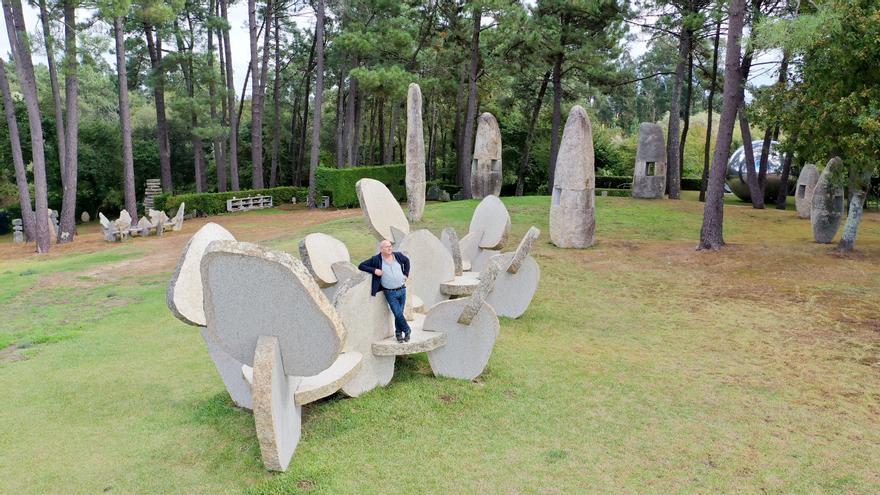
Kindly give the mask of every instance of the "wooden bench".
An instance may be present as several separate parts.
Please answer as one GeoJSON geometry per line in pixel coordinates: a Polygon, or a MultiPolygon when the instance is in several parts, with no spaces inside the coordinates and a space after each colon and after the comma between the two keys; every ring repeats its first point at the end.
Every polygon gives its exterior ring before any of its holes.
{"type": "Polygon", "coordinates": [[[273,200],[272,196],[252,196],[254,197],[234,198],[227,201],[227,212],[246,211],[256,209],[270,208],[273,207],[273,200]]]}

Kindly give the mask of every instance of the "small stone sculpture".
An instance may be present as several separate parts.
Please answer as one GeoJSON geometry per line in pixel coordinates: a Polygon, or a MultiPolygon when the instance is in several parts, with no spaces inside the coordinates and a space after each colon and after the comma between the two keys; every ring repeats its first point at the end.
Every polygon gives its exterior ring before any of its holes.
{"type": "Polygon", "coordinates": [[[798,218],[809,219],[811,216],[812,200],[815,189],[819,179],[819,172],[814,164],[806,164],[801,171],[797,182],[795,194],[795,201],[798,218]]]}
{"type": "Polygon", "coordinates": [[[471,190],[473,199],[481,199],[489,195],[497,196],[501,193],[502,177],[502,148],[500,128],[494,116],[488,112],[480,115],[478,120],[471,171],[471,190]]]}
{"type": "Polygon", "coordinates": [[[662,198],[665,191],[666,173],[666,148],[662,128],[656,123],[641,123],[639,131],[639,136],[632,187],[632,194],[633,198],[656,199],[662,198]]]}

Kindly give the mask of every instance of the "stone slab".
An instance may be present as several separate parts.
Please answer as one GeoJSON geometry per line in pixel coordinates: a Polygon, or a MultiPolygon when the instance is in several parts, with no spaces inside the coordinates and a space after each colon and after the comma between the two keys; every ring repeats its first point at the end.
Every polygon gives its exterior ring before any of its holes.
{"type": "Polygon", "coordinates": [[[511,219],[508,211],[502,201],[496,195],[487,195],[478,205],[473,213],[469,228],[469,233],[483,232],[477,245],[484,249],[500,249],[506,243],[511,227],[511,219]]]}
{"type": "MultiPolygon", "coordinates": [[[[528,308],[536,292],[540,279],[540,269],[537,263],[532,257],[527,255],[523,260],[517,272],[512,274],[509,270],[502,270],[496,279],[494,289],[485,300],[494,309],[497,315],[515,319],[520,317],[528,308]]],[[[500,254],[502,266],[512,260],[515,253],[500,254]]]]}
{"type": "Polygon", "coordinates": [[[666,147],[662,127],[655,123],[641,123],[639,131],[639,135],[632,186],[632,196],[636,198],[651,199],[661,199],[665,191],[666,166],[666,147]]]}
{"type": "Polygon", "coordinates": [[[316,375],[302,378],[295,393],[295,403],[300,406],[307,404],[328,396],[340,390],[343,386],[354,378],[361,368],[363,355],[358,352],[343,352],[329,368],[316,375]]]}
{"type": "Polygon", "coordinates": [[[809,219],[811,210],[814,191],[819,179],[819,174],[818,170],[814,164],[806,164],[801,171],[796,185],[795,198],[796,210],[799,218],[805,219],[809,219]]]}
{"type": "Polygon", "coordinates": [[[171,223],[173,231],[180,231],[183,225],[185,210],[185,203],[181,202],[177,212],[171,223]]]}
{"type": "Polygon", "coordinates": [[[458,276],[452,280],[447,282],[441,283],[441,290],[445,295],[452,296],[467,296],[472,294],[479,284],[479,278],[467,276],[458,276]]]}
{"type": "Polygon", "coordinates": [[[415,83],[411,83],[408,88],[407,105],[407,128],[405,150],[405,161],[406,171],[405,184],[407,193],[408,217],[410,222],[419,222],[424,214],[426,190],[425,157],[425,150],[422,111],[422,97],[419,85],[415,83]]]}
{"type": "Polygon", "coordinates": [[[465,325],[470,325],[473,319],[482,308],[486,299],[493,290],[499,273],[503,271],[500,257],[496,255],[480,273],[477,285],[468,299],[468,303],[464,308],[459,316],[458,323],[465,325]]]}
{"type": "Polygon", "coordinates": [[[454,279],[455,266],[452,257],[439,239],[427,230],[422,229],[411,233],[398,245],[398,250],[410,258],[410,269],[409,280],[407,284],[408,289],[421,298],[427,306],[431,306],[447,297],[440,291],[440,283],[454,279]]]}
{"type": "Polygon", "coordinates": [[[472,269],[472,263],[480,254],[481,249],[479,246],[479,242],[483,232],[474,232],[467,234],[460,239],[459,243],[462,260],[462,270],[465,271],[472,269]],[[471,267],[467,267],[467,265],[471,265],[471,267]]]}
{"type": "MultiPolygon", "coordinates": [[[[251,410],[253,409],[252,390],[252,376],[249,384],[241,372],[243,364],[231,356],[223,349],[218,337],[206,327],[200,327],[200,333],[207,347],[208,352],[223,383],[233,402],[239,407],[251,410]]],[[[247,367],[252,373],[253,368],[247,367]]]]}
{"type": "Polygon", "coordinates": [[[518,271],[522,263],[529,254],[534,243],[540,235],[540,231],[537,227],[531,226],[520,242],[509,263],[503,268],[507,271],[514,274],[518,271]]]}
{"type": "Polygon", "coordinates": [[[453,227],[446,227],[441,233],[440,240],[450,253],[453,259],[455,270],[455,276],[461,275],[463,270],[462,257],[459,239],[457,233],[453,227]]]}
{"type": "Polygon", "coordinates": [[[377,356],[393,356],[414,354],[432,351],[445,345],[446,343],[446,335],[442,332],[428,332],[422,329],[427,315],[417,314],[413,323],[410,323],[411,333],[409,342],[400,343],[393,337],[387,338],[372,344],[372,353],[377,356]]]}
{"type": "Polygon", "coordinates": [[[480,199],[490,195],[500,195],[503,175],[502,170],[502,145],[500,128],[494,116],[487,112],[480,115],[478,119],[474,147],[474,152],[471,167],[471,182],[472,198],[480,199]]]}
{"type": "Polygon", "coordinates": [[[173,314],[179,319],[185,323],[198,326],[206,326],[207,324],[203,307],[204,301],[201,267],[201,261],[206,249],[211,242],[218,240],[235,241],[234,237],[228,230],[217,224],[212,222],[206,224],[195,233],[188,242],[178,260],[176,268],[169,282],[166,292],[166,304],[173,314]]]}
{"type": "Polygon", "coordinates": [[[262,336],[278,336],[285,373],[292,376],[308,376],[317,374],[331,365],[340,353],[345,337],[345,328],[336,311],[321,291],[303,264],[286,253],[269,250],[254,244],[222,240],[209,243],[201,261],[201,270],[204,293],[204,306],[207,326],[216,332],[227,352],[243,364],[252,365],[253,355],[258,338],[262,336]]]}
{"type": "Polygon", "coordinates": [[[350,262],[351,260],[349,252],[345,244],[341,241],[329,235],[322,233],[311,233],[299,242],[299,252],[302,261],[320,287],[327,287],[338,282],[332,268],[333,263],[340,262],[350,262]]]}
{"type": "Polygon", "coordinates": [[[830,160],[820,175],[813,192],[811,207],[811,223],[814,239],[818,243],[831,243],[836,235],[845,212],[844,189],[834,184],[834,179],[838,173],[842,173],[843,164],[840,158],[836,157],[830,160]]]}
{"type": "MultiPolygon", "coordinates": [[[[475,272],[479,272],[483,270],[488,264],[492,257],[496,255],[501,254],[500,250],[481,249],[476,257],[471,262],[470,271],[475,272]]],[[[462,273],[468,273],[466,271],[462,273]]]]}
{"type": "Polygon", "coordinates": [[[390,191],[382,182],[368,178],[363,178],[356,182],[356,189],[362,211],[368,226],[378,240],[386,239],[394,241],[394,237],[391,230],[392,225],[405,234],[409,234],[410,230],[409,222],[399,204],[390,191]]]}
{"type": "Polygon", "coordinates": [[[343,348],[346,353],[359,353],[363,356],[359,371],[346,383],[342,385],[341,391],[348,396],[357,397],[377,387],[386,386],[393,377],[395,361],[394,356],[378,356],[373,353],[373,343],[387,338],[394,334],[394,319],[383,294],[370,295],[372,277],[364,272],[358,271],[342,283],[340,281],[333,303],[346,329],[347,335],[343,348]]]}
{"type": "Polygon", "coordinates": [[[442,332],[446,337],[446,344],[428,352],[429,363],[435,375],[459,379],[472,380],[483,372],[490,358],[500,328],[497,316],[491,306],[484,303],[469,325],[459,324],[458,320],[462,312],[469,302],[469,297],[441,302],[431,308],[427,314],[424,326],[427,333],[442,332]]]}
{"type": "Polygon", "coordinates": [[[275,471],[286,471],[296,448],[301,435],[301,407],[294,402],[295,392],[302,378],[285,375],[278,338],[273,336],[260,336],[255,346],[255,353],[253,357],[253,411],[257,436],[264,465],[267,469],[275,471]]]}

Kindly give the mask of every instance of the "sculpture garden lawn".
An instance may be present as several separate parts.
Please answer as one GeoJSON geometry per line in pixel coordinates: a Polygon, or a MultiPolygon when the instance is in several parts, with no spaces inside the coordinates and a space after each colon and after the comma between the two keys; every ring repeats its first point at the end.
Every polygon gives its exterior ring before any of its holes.
{"type": "MultiPolygon", "coordinates": [[[[703,208],[688,192],[683,201],[596,197],[596,245],[586,250],[559,250],[548,243],[548,197],[502,198],[512,217],[511,239],[519,240],[532,224],[543,231],[532,252],[542,269],[541,283],[530,309],[518,320],[505,319],[486,372],[473,382],[433,378],[425,355],[399,359],[392,383],[353,400],[336,396],[304,407],[303,436],[288,472],[275,475],[263,469],[251,414],[233,407],[195,329],[177,321],[165,307],[165,287],[184,243],[206,220],[187,221],[182,232],[114,244],[104,243],[96,224],[88,225],[76,243],[55,248],[40,259],[0,237],[0,390],[0,493],[761,493],[877,493],[880,489],[880,428],[880,318],[875,307],[880,291],[880,213],[866,212],[855,256],[839,257],[812,241],[810,225],[793,211],[757,210],[729,203],[725,209],[727,249],[717,253],[695,252],[703,208]]],[[[374,241],[357,210],[308,212],[298,207],[211,217],[240,238],[298,255],[297,242],[308,232],[325,232],[347,243],[354,261],[366,258],[374,241]]],[[[477,201],[428,204],[421,227],[438,234],[449,224],[464,233],[477,201]]]]}

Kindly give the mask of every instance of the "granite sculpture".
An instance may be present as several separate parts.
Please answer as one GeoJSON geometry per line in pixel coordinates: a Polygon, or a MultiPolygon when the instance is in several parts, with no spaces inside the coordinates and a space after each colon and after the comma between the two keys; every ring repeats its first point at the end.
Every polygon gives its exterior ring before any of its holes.
{"type": "Polygon", "coordinates": [[[575,105],[570,112],[563,133],[557,159],[551,200],[550,217],[550,238],[552,243],[561,248],[585,248],[594,244],[595,222],[594,191],[595,185],[594,154],[591,125],[588,115],[581,106],[575,105]]]}

